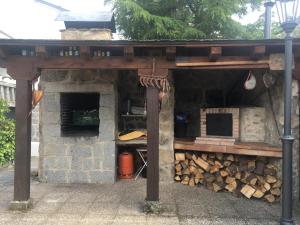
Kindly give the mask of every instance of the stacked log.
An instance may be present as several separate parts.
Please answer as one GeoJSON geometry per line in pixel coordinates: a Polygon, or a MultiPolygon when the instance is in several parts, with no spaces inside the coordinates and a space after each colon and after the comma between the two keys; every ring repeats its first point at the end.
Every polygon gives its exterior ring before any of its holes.
{"type": "Polygon", "coordinates": [[[240,156],[231,154],[213,153],[193,153],[189,152],[181,153],[176,152],[175,155],[175,181],[179,182],[185,185],[194,186],[198,186],[203,185],[213,192],[227,191],[233,193],[237,196],[244,196],[249,199],[252,198],[263,199],[271,203],[275,202],[280,198],[281,192],[281,181],[277,178],[278,169],[268,158],[262,157],[240,156]]]}

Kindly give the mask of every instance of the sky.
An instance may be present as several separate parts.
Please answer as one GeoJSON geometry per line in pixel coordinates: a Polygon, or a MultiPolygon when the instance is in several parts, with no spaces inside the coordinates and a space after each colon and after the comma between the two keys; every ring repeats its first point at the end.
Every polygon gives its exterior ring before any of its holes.
{"type": "MultiPolygon", "coordinates": [[[[15,38],[28,39],[60,39],[60,34],[59,30],[64,29],[64,24],[60,21],[55,21],[59,11],[52,8],[36,2],[35,0],[0,0],[0,29],[15,38]]],[[[110,10],[111,6],[104,6],[104,0],[49,0],[47,1],[73,11],[97,11],[110,10]]],[[[244,24],[251,23],[258,19],[259,15],[263,13],[263,8],[262,10],[250,13],[243,18],[234,18],[244,24]]],[[[0,39],[4,36],[0,34],[0,39]]]]}

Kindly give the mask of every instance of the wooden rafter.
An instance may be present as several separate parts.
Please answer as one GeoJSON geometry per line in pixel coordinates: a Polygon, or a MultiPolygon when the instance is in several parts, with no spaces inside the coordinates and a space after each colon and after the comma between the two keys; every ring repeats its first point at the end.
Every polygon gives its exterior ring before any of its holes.
{"type": "Polygon", "coordinates": [[[210,52],[209,57],[210,61],[216,61],[221,57],[222,53],[222,47],[212,47],[210,48],[210,52]]]}
{"type": "Polygon", "coordinates": [[[266,53],[266,46],[255,46],[254,48],[253,46],[251,57],[254,60],[258,60],[264,57],[266,53]]]}

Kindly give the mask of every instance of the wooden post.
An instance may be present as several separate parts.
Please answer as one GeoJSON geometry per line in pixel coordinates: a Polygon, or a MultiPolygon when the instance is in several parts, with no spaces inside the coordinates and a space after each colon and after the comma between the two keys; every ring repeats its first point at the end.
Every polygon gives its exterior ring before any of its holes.
{"type": "Polygon", "coordinates": [[[148,163],[147,168],[147,196],[146,201],[159,201],[159,90],[154,87],[147,87],[147,159],[148,163]]]}
{"type": "Polygon", "coordinates": [[[17,79],[16,82],[16,146],[15,163],[14,186],[14,200],[10,206],[14,209],[21,209],[28,208],[30,203],[30,180],[31,158],[31,114],[29,114],[31,110],[32,100],[32,82],[28,80],[23,80],[17,79]]]}

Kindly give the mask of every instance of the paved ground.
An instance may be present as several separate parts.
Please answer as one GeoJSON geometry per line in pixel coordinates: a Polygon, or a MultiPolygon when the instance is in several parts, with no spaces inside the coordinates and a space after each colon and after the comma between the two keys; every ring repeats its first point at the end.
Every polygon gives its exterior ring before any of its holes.
{"type": "MultiPolygon", "coordinates": [[[[34,203],[34,208],[26,212],[13,212],[8,209],[9,203],[12,198],[13,192],[13,169],[0,170],[0,225],[69,225],[135,225],[162,225],[223,225],[269,225],[278,224],[278,220],[280,215],[280,204],[275,204],[271,205],[264,202],[253,200],[247,200],[243,198],[237,198],[227,193],[213,193],[203,188],[193,188],[178,184],[161,184],[161,200],[164,211],[159,216],[143,214],[144,197],[146,192],[144,179],[136,181],[118,182],[113,185],[55,185],[40,183],[33,180],[31,188],[32,196],[34,203]]],[[[295,218],[300,222],[300,213],[296,212],[295,218]]]]}

